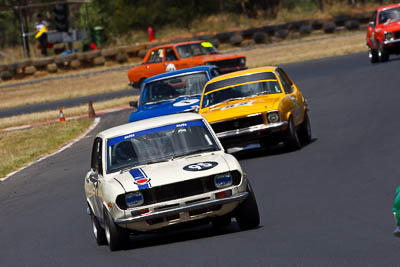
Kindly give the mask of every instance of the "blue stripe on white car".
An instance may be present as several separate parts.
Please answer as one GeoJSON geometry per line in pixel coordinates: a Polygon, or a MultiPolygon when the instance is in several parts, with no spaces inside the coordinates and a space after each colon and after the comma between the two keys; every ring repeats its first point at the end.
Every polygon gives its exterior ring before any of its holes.
{"type": "Polygon", "coordinates": [[[148,178],[145,172],[140,168],[136,168],[129,171],[134,180],[134,183],[138,186],[139,190],[150,188],[151,188],[150,178],[148,178]]]}

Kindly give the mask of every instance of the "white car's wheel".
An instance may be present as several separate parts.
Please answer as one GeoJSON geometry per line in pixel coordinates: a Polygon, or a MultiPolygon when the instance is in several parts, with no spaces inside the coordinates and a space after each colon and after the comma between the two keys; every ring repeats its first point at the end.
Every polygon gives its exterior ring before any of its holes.
{"type": "Polygon", "coordinates": [[[260,224],[260,220],[258,208],[254,192],[250,184],[250,182],[248,182],[248,190],[249,194],[247,198],[236,208],[235,213],[236,220],[241,230],[246,230],[251,229],[256,227],[260,224]]]}
{"type": "Polygon", "coordinates": [[[115,251],[121,248],[128,242],[129,238],[129,233],[124,229],[117,226],[113,221],[111,217],[107,211],[106,210],[104,214],[105,226],[105,234],[109,247],[111,251],[115,251]]]}
{"type": "Polygon", "coordinates": [[[105,230],[101,227],[96,218],[92,218],[94,217],[92,214],[91,218],[93,231],[96,241],[98,245],[103,245],[107,243],[105,232],[105,230]]]}
{"type": "Polygon", "coordinates": [[[106,235],[105,236],[105,231],[101,226],[97,219],[94,215],[92,211],[90,209],[90,215],[92,226],[93,233],[95,237],[96,241],[98,245],[103,245],[107,244],[106,235]]]}

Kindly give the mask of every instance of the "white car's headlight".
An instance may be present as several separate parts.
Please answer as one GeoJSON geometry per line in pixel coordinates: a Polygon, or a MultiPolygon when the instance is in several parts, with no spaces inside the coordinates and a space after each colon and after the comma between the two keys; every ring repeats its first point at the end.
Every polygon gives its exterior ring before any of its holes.
{"type": "Polygon", "coordinates": [[[226,173],[220,174],[215,176],[214,179],[215,184],[216,188],[221,189],[219,188],[224,188],[232,185],[232,177],[230,173],[228,172],[226,173]]]}
{"type": "Polygon", "coordinates": [[[132,192],[125,194],[125,198],[126,204],[128,208],[132,208],[137,207],[143,204],[144,203],[144,199],[142,193],[139,191],[135,191],[137,192],[132,192]]]}
{"type": "Polygon", "coordinates": [[[385,40],[389,40],[388,41],[394,40],[393,35],[393,33],[391,32],[387,32],[383,34],[385,35],[384,36],[385,40]]]}
{"type": "Polygon", "coordinates": [[[280,115],[278,111],[274,111],[272,112],[268,112],[267,115],[267,119],[269,123],[275,123],[280,121],[280,115]]]}

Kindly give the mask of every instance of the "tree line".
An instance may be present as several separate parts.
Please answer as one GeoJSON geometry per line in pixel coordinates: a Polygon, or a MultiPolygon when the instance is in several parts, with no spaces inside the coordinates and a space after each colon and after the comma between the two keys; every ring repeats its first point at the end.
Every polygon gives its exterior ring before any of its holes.
{"type": "MultiPolygon", "coordinates": [[[[281,8],[289,10],[298,7],[306,9],[318,9],[322,10],[328,5],[339,3],[351,5],[371,3],[385,4],[395,2],[391,0],[151,0],[93,0],[89,3],[82,5],[70,4],[71,14],[74,27],[80,28],[99,25],[104,27],[107,32],[117,35],[126,33],[133,30],[146,30],[149,25],[157,29],[168,25],[189,28],[193,20],[208,16],[228,13],[247,16],[253,18],[260,16],[266,16],[275,17],[281,8]]],[[[19,21],[23,20],[25,28],[32,31],[36,14],[40,12],[51,18],[51,7],[41,8],[26,8],[21,11],[16,7],[58,2],[62,0],[0,0],[0,48],[21,44],[20,27],[19,21]]]]}

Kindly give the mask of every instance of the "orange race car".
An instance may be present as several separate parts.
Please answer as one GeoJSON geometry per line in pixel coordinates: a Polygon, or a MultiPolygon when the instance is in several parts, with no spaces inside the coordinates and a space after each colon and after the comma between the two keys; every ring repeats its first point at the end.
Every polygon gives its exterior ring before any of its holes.
{"type": "Polygon", "coordinates": [[[162,45],[149,49],[141,64],[132,68],[128,72],[129,84],[135,87],[140,87],[141,83],[147,78],[165,72],[169,67],[172,70],[193,67],[203,65],[216,65],[219,69],[221,73],[226,73],[234,71],[247,69],[246,65],[246,59],[244,55],[236,54],[220,54],[216,48],[209,42],[203,41],[191,41],[189,42],[185,42],[162,45]]]}

